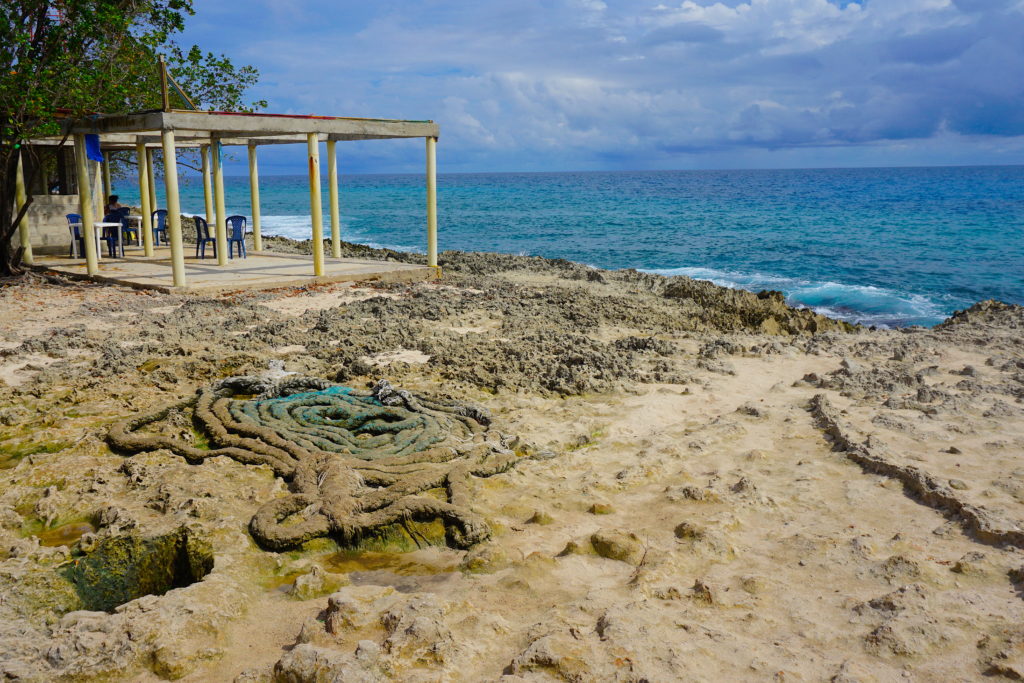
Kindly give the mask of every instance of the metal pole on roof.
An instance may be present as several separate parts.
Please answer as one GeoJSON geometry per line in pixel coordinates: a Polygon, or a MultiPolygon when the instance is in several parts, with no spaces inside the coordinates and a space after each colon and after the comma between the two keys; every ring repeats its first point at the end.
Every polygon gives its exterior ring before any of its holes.
{"type": "MultiPolygon", "coordinates": [[[[22,150],[20,147],[16,150],[17,158],[16,183],[16,211],[20,212],[27,202],[27,196],[23,166],[22,155],[22,150]]],[[[18,226],[19,232],[20,245],[22,249],[22,261],[27,265],[32,265],[34,261],[29,231],[28,218],[26,213],[21,219],[18,226]]]]}
{"type": "Polygon", "coordinates": [[[307,133],[308,157],[312,228],[312,245],[314,269],[314,276],[324,276],[323,259],[323,241],[322,208],[319,151],[319,139],[316,133],[307,133]]]}
{"type": "Polygon", "coordinates": [[[228,246],[226,228],[226,215],[223,173],[221,154],[221,143],[218,137],[211,136],[211,148],[216,214],[216,223],[215,230],[217,262],[219,266],[227,265],[228,255],[228,246]]]}
{"type": "Polygon", "coordinates": [[[203,181],[205,217],[208,226],[215,223],[215,214],[213,206],[213,198],[212,181],[210,165],[210,145],[201,145],[200,150],[203,181]]]}
{"type": "Polygon", "coordinates": [[[257,253],[262,250],[260,199],[257,153],[257,145],[251,140],[248,144],[249,178],[252,221],[252,228],[254,249],[257,253]]]}
{"type": "Polygon", "coordinates": [[[336,149],[336,140],[327,140],[329,183],[329,203],[331,222],[331,236],[332,258],[341,258],[341,236],[338,179],[336,149]]]}
{"type": "Polygon", "coordinates": [[[163,130],[162,135],[164,170],[164,176],[167,205],[167,230],[170,243],[173,279],[173,286],[178,287],[184,287],[186,283],[181,221],[181,215],[176,158],[176,149],[174,132],[170,130],[163,130]]]}
{"type": "Polygon", "coordinates": [[[138,170],[139,191],[142,219],[140,227],[145,256],[150,257],[154,256],[153,247],[152,218],[153,207],[151,203],[150,187],[149,186],[150,178],[147,168],[147,151],[144,143],[137,135],[136,142],[136,151],[138,170]]]}
{"type": "Polygon", "coordinates": [[[98,257],[94,229],[93,201],[91,195],[88,162],[86,155],[85,134],[74,134],[74,141],[76,162],[77,182],[79,193],[79,210],[81,217],[81,233],[83,240],[88,275],[95,275],[98,271],[98,257]]]}
{"type": "Polygon", "coordinates": [[[428,266],[437,267],[437,210],[436,187],[436,147],[437,137],[426,137],[426,180],[427,202],[427,252],[428,266]]]}

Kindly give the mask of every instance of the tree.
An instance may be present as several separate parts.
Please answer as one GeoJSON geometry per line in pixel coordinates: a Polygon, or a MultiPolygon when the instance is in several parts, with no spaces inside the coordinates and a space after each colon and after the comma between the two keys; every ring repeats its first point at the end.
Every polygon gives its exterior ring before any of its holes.
{"type": "MultiPolygon", "coordinates": [[[[0,274],[8,275],[19,272],[20,250],[11,243],[27,204],[19,213],[14,206],[18,155],[35,155],[35,150],[23,144],[30,138],[60,134],[60,116],[80,117],[94,113],[112,114],[162,108],[160,79],[155,54],[165,54],[170,74],[200,109],[249,110],[265,106],[265,102],[243,103],[245,91],[259,79],[254,66],[237,67],[225,56],[202,51],[197,45],[185,50],[172,39],[184,29],[186,17],[194,14],[192,0],[4,0],[0,5],[0,274]]],[[[186,105],[175,93],[171,106],[186,105]]],[[[27,165],[38,170],[39,163],[27,165]]]]}

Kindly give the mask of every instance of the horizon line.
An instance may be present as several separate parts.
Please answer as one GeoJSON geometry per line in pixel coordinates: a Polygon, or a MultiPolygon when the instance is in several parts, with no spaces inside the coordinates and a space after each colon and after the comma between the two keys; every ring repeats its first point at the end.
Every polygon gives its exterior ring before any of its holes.
{"type": "MultiPolygon", "coordinates": [[[[493,171],[462,171],[438,172],[438,176],[489,175],[550,175],[570,173],[585,174],[614,173],[695,173],[718,172],[763,171],[815,171],[838,170],[884,170],[946,168],[1024,168],[1024,163],[1019,164],[948,164],[873,166],[744,167],[693,169],[603,169],[544,171],[531,170],[493,171]]],[[[339,172],[339,176],[424,176],[423,172],[339,172]]],[[[259,177],[307,177],[306,173],[283,173],[261,172],[259,177]]],[[[249,178],[248,174],[225,174],[225,178],[249,178]]],[[[198,172],[193,171],[181,175],[202,175],[198,172]]],[[[321,177],[327,177],[326,173],[322,172],[321,177]]]]}

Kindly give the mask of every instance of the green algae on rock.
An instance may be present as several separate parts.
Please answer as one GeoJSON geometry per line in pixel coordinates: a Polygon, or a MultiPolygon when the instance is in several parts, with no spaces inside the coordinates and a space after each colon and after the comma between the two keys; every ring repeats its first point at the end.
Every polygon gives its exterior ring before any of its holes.
{"type": "Polygon", "coordinates": [[[170,533],[145,539],[137,534],[126,534],[106,539],[93,551],[69,563],[60,573],[74,586],[84,609],[109,612],[120,605],[145,595],[162,595],[171,589],[187,586],[202,579],[213,569],[214,559],[210,545],[183,526],[170,533]]]}
{"type": "Polygon", "coordinates": [[[80,521],[64,524],[55,528],[39,532],[35,536],[39,539],[40,545],[48,547],[65,546],[73,546],[84,534],[93,533],[97,530],[91,521],[80,521]]]}
{"type": "Polygon", "coordinates": [[[29,440],[11,444],[0,444],[0,470],[14,467],[24,458],[32,455],[56,453],[67,448],[70,444],[60,441],[46,441],[40,442],[29,440]]]}

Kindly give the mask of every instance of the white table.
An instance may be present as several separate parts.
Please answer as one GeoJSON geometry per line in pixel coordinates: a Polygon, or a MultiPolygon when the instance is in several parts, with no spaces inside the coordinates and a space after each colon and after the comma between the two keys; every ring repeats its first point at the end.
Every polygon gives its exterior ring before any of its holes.
{"type": "MultiPolygon", "coordinates": [[[[122,224],[119,222],[99,222],[93,223],[94,233],[93,237],[95,241],[97,258],[98,260],[102,258],[101,240],[103,228],[117,228],[116,232],[118,240],[118,248],[117,253],[121,253],[123,246],[122,242],[123,238],[122,233],[122,224]]],[[[82,223],[70,223],[68,227],[76,227],[82,229],[82,223]]],[[[73,254],[77,246],[77,242],[72,238],[72,246],[73,254]]],[[[84,254],[80,254],[78,258],[84,258],[84,254]]]]}

